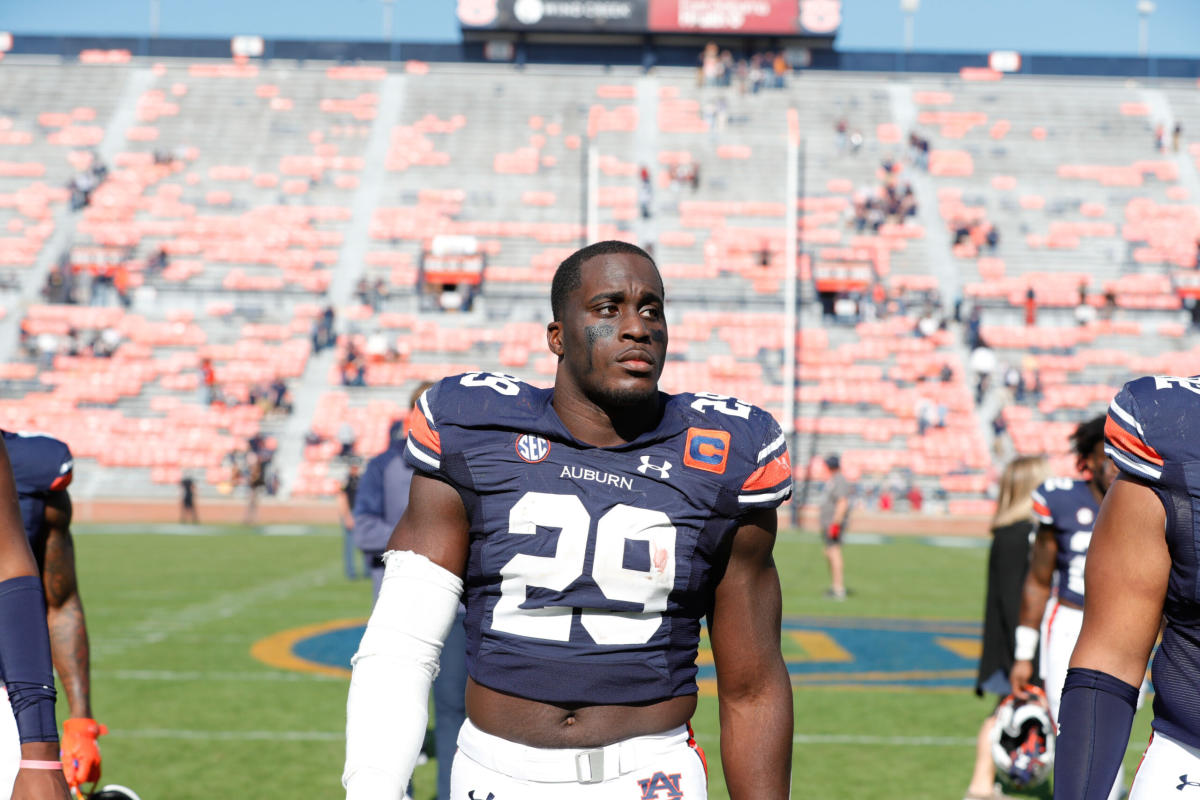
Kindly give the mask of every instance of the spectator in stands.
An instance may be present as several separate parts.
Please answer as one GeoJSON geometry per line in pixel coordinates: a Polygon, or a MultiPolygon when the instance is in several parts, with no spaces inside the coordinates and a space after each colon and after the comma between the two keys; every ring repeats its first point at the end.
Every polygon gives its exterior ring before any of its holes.
{"type": "Polygon", "coordinates": [[[993,350],[980,338],[978,342],[978,346],[973,349],[969,357],[969,365],[975,377],[976,385],[975,401],[977,405],[982,403],[984,397],[990,387],[990,379],[997,366],[997,359],[993,350]]]}
{"type": "Polygon", "coordinates": [[[1155,141],[1155,149],[1160,152],[1164,151],[1166,146],[1165,129],[1164,125],[1161,122],[1156,125],[1154,133],[1155,141]]]}
{"type": "Polygon", "coordinates": [[[359,466],[357,461],[351,461],[347,470],[346,478],[336,498],[339,521],[343,528],[343,560],[345,575],[348,580],[358,579],[358,572],[355,565],[356,560],[361,557],[364,561],[362,575],[366,576],[369,570],[369,562],[364,555],[360,556],[354,537],[355,520],[353,512],[359,481],[359,466]]]}
{"type": "Polygon", "coordinates": [[[339,458],[346,459],[350,459],[354,457],[354,450],[357,439],[357,434],[353,426],[348,420],[344,420],[339,427],[337,433],[337,437],[340,447],[339,458]]]}
{"type": "Polygon", "coordinates": [[[914,512],[919,512],[922,510],[924,498],[921,490],[918,484],[912,483],[906,493],[906,500],[908,501],[910,510],[914,512]]]}
{"type": "Polygon", "coordinates": [[[1172,148],[1173,152],[1177,153],[1180,151],[1182,131],[1182,126],[1181,122],[1177,121],[1174,126],[1172,136],[1172,148]]]}
{"type": "Polygon", "coordinates": [[[287,384],[282,377],[277,376],[270,385],[269,390],[269,394],[272,410],[286,414],[290,414],[292,410],[292,404],[289,390],[287,384]]]}
{"type": "Polygon", "coordinates": [[[981,328],[981,324],[982,314],[980,306],[976,304],[972,308],[968,316],[966,326],[966,345],[968,349],[972,351],[982,345],[981,328]]]}
{"type": "Polygon", "coordinates": [[[1191,323],[1192,330],[1200,330],[1200,301],[1196,298],[1187,298],[1184,302],[1186,310],[1188,310],[1191,323]]]}
{"type": "MultiPolygon", "coordinates": [[[[1022,590],[1029,560],[1030,540],[1034,529],[1031,493],[1051,474],[1046,458],[1040,455],[1019,457],[1008,464],[1002,473],[996,508],[991,524],[992,540],[988,562],[983,642],[975,687],[976,696],[983,696],[985,692],[996,695],[997,702],[1011,692],[1008,678],[1014,659],[1013,649],[1021,602],[1022,590]]],[[[983,723],[978,734],[974,769],[964,800],[988,800],[1003,796],[995,790],[995,767],[991,752],[991,736],[995,718],[991,714],[983,723]]]]}
{"type": "Polygon", "coordinates": [[[783,51],[778,51],[772,60],[772,69],[774,77],[773,87],[777,89],[783,89],[786,85],[786,76],[790,69],[790,67],[783,51]]]}
{"type": "Polygon", "coordinates": [[[934,416],[933,404],[928,398],[921,396],[916,400],[915,413],[918,436],[923,437],[933,422],[934,416]]]}
{"type": "Polygon", "coordinates": [[[346,352],[341,361],[340,368],[341,381],[343,386],[365,386],[365,367],[364,360],[351,340],[347,345],[346,352]]]}
{"type": "Polygon", "coordinates": [[[1031,285],[1027,290],[1024,302],[1024,322],[1026,326],[1032,326],[1036,325],[1037,304],[1036,294],[1034,289],[1031,285]]]}
{"type": "Polygon", "coordinates": [[[846,599],[847,593],[844,577],[844,562],[842,550],[842,541],[848,519],[853,488],[842,473],[839,455],[831,454],[824,459],[831,476],[825,483],[820,501],[818,522],[824,545],[824,552],[831,574],[831,586],[825,593],[826,597],[840,601],[846,599]]]}
{"type": "Polygon", "coordinates": [[[1104,293],[1104,304],[1099,312],[1102,320],[1107,321],[1111,321],[1114,317],[1117,306],[1117,298],[1115,293],[1111,288],[1104,293]]]}
{"type": "Polygon", "coordinates": [[[362,305],[371,305],[370,290],[370,282],[366,276],[361,276],[356,284],[355,291],[356,297],[362,305]]]}
{"type": "Polygon", "coordinates": [[[203,387],[205,400],[206,404],[212,405],[216,402],[218,393],[216,383],[215,372],[210,358],[206,357],[201,359],[200,366],[201,383],[203,387]]]}
{"type": "Polygon", "coordinates": [[[388,285],[382,277],[377,277],[371,286],[371,304],[374,311],[380,311],[387,299],[389,294],[388,285]]]}
{"type": "Polygon", "coordinates": [[[169,265],[169,255],[164,247],[160,246],[151,257],[147,260],[146,269],[151,274],[155,274],[164,271],[169,265]]]}
{"type": "Polygon", "coordinates": [[[863,145],[864,139],[862,132],[858,129],[851,130],[849,137],[849,147],[851,155],[857,155],[863,145]]]}
{"type": "Polygon", "coordinates": [[[718,47],[715,42],[710,41],[706,44],[701,57],[701,66],[700,73],[705,86],[716,86],[720,84],[721,78],[722,66],[718,47]]]}
{"type": "Polygon", "coordinates": [[[180,485],[182,493],[181,497],[180,518],[180,523],[199,524],[198,515],[195,502],[195,482],[192,477],[184,475],[181,480],[180,485]]]}
{"type": "Polygon", "coordinates": [[[246,484],[248,491],[248,500],[243,523],[250,525],[255,524],[257,520],[257,511],[260,493],[264,490],[267,484],[267,463],[263,456],[251,448],[247,448],[244,456],[246,484]]]}

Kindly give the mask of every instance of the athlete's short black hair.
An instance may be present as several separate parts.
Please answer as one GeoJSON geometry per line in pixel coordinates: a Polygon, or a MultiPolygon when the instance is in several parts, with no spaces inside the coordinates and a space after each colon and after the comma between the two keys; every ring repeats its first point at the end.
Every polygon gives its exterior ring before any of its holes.
{"type": "Polygon", "coordinates": [[[1104,428],[1107,416],[1102,415],[1093,419],[1080,423],[1070,437],[1070,441],[1076,455],[1081,458],[1086,458],[1092,455],[1097,445],[1102,443],[1104,439],[1104,428]]]}
{"type": "Polygon", "coordinates": [[[551,293],[552,316],[555,321],[560,320],[566,305],[567,296],[582,285],[581,265],[596,256],[620,253],[636,255],[647,259],[657,270],[657,266],[652,256],[642,248],[626,242],[617,240],[609,240],[594,243],[578,250],[566,258],[558,267],[552,280],[551,293]]]}

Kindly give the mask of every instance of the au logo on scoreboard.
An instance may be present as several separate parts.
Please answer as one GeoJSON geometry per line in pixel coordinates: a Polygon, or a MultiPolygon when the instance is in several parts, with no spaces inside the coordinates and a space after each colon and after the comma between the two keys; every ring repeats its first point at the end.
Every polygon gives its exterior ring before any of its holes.
{"type": "MultiPolygon", "coordinates": [[[[794,687],[822,687],[954,690],[973,687],[981,645],[979,622],[906,620],[836,617],[790,617],[783,620],[782,649],[794,687]]],[[[251,652],[258,660],[278,668],[349,677],[351,660],[364,630],[365,620],[339,620],[283,631],[256,643],[251,652]]],[[[706,632],[702,633],[697,680],[703,693],[715,693],[715,667],[706,632]]]]}

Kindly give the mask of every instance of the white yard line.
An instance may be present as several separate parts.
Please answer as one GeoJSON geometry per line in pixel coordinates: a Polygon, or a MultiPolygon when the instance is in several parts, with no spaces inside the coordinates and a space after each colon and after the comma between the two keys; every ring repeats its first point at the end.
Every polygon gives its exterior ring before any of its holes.
{"type": "Polygon", "coordinates": [[[116,656],[136,647],[160,643],[177,634],[183,633],[219,620],[232,618],[243,611],[264,602],[278,600],[302,591],[310,590],[336,579],[342,579],[339,565],[332,564],[240,590],[219,593],[209,599],[174,610],[151,610],[148,615],[124,628],[121,638],[117,640],[99,639],[92,647],[94,656],[105,659],[116,656]]]}

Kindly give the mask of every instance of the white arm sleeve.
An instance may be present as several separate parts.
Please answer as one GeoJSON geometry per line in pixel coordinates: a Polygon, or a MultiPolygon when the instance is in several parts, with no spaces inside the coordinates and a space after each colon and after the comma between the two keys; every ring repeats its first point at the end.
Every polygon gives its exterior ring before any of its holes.
{"type": "Polygon", "coordinates": [[[440,652],[455,619],[463,584],[460,578],[412,551],[390,551],[384,555],[386,565],[380,593],[352,664],[352,676],[347,703],[346,758],[342,780],[349,800],[398,800],[403,797],[421,748],[427,727],[429,689],[438,671],[440,652]]]}

